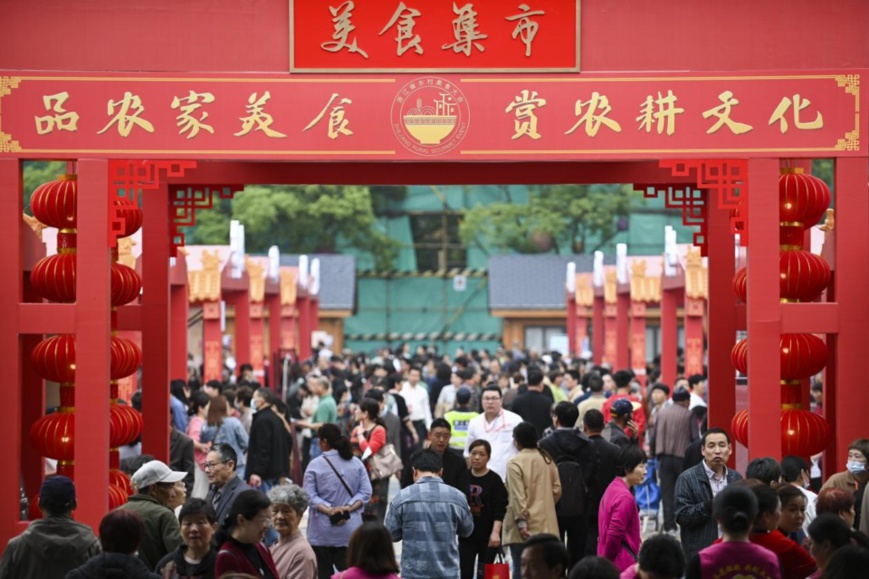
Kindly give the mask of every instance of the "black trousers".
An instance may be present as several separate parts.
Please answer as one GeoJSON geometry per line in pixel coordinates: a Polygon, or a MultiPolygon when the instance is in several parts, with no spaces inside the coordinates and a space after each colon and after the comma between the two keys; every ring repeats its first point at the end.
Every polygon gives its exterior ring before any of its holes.
{"type": "Polygon", "coordinates": [[[488,536],[485,541],[475,542],[471,540],[463,539],[459,539],[459,547],[461,579],[484,579],[485,571],[485,564],[494,562],[499,549],[488,548],[488,536]],[[474,572],[475,561],[478,565],[476,575],[474,572]]]}
{"type": "Polygon", "coordinates": [[[566,541],[566,545],[570,559],[570,569],[581,559],[585,556],[586,550],[588,526],[588,516],[577,516],[575,517],[558,517],[557,519],[561,540],[566,541]]]}
{"type": "Polygon", "coordinates": [[[347,547],[311,546],[314,552],[316,557],[318,569],[318,579],[330,579],[335,572],[335,570],[342,571],[346,569],[346,563],[347,547]]]}
{"type": "Polygon", "coordinates": [[[593,513],[590,513],[587,517],[585,556],[597,556],[597,548],[599,535],[597,509],[596,507],[593,513]]]}
{"type": "Polygon", "coordinates": [[[676,530],[675,513],[675,487],[677,478],[683,471],[684,462],[683,458],[672,455],[663,454],[658,456],[658,473],[660,482],[661,496],[661,500],[663,505],[664,523],[664,531],[670,531],[676,530]]]}

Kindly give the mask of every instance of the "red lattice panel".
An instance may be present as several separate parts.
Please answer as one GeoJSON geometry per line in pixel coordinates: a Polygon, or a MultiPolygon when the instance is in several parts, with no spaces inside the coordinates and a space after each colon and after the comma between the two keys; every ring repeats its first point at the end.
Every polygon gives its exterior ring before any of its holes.
{"type": "MultiPolygon", "coordinates": [[[[119,197],[125,197],[138,206],[141,192],[147,190],[154,190],[160,187],[161,175],[167,177],[182,177],[187,170],[196,168],[197,162],[192,160],[182,161],[147,161],[109,160],[109,176],[110,186],[119,197]]],[[[119,234],[125,230],[124,218],[122,210],[109,201],[109,241],[110,247],[116,247],[119,234]]]]}
{"type": "MultiPolygon", "coordinates": [[[[660,160],[660,167],[668,169],[674,177],[694,177],[698,188],[711,192],[715,197],[718,209],[730,211],[731,221],[731,232],[740,235],[740,244],[744,246],[748,245],[748,231],[747,227],[748,217],[748,160],[720,159],[711,160],[660,160]]],[[[705,255],[705,246],[702,253],[705,255]]]]}
{"type": "Polygon", "coordinates": [[[199,185],[197,186],[180,186],[170,188],[170,215],[172,220],[171,229],[171,255],[176,256],[178,247],[185,245],[185,235],[181,228],[194,226],[196,222],[196,211],[203,209],[212,209],[215,199],[231,199],[235,193],[242,191],[245,186],[239,185],[215,185],[205,186],[199,185]]]}
{"type": "Polygon", "coordinates": [[[684,185],[664,185],[636,184],[635,189],[643,192],[645,198],[657,198],[660,194],[664,196],[666,208],[676,208],[682,210],[682,220],[684,225],[699,228],[693,234],[693,244],[701,248],[702,255],[706,256],[707,220],[707,197],[705,191],[684,185]]]}

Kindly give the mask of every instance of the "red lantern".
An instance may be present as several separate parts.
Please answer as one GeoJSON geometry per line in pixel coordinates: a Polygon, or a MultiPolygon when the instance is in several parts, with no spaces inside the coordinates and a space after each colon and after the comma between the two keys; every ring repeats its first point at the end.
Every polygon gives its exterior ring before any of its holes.
{"type": "Polygon", "coordinates": [[[743,267],[736,272],[733,278],[732,283],[733,291],[742,303],[747,302],[747,268],[743,267]]]}
{"type": "Polygon", "coordinates": [[[802,169],[783,169],[779,179],[779,199],[780,203],[779,214],[780,223],[784,226],[798,226],[803,229],[807,229],[817,224],[824,215],[831,202],[831,195],[828,187],[822,180],[812,175],[803,173],[802,169]]]}
{"type": "Polygon", "coordinates": [[[825,419],[817,413],[800,409],[784,409],[781,414],[781,425],[782,451],[783,455],[794,455],[807,457],[823,451],[826,447],[829,434],[829,427],[825,419]]]}
{"type": "Polygon", "coordinates": [[[738,371],[744,375],[748,375],[747,364],[748,344],[747,339],[742,339],[735,344],[731,351],[731,360],[733,365],[738,371]]]}
{"type": "MultiPolygon", "coordinates": [[[[809,377],[821,371],[827,362],[828,351],[824,341],[812,334],[782,334],[780,338],[780,368],[781,380],[798,380],[809,377]]],[[[742,339],[734,345],[731,351],[731,360],[735,368],[744,375],[748,375],[747,359],[748,355],[748,339],[742,339]]]]}
{"type": "Polygon", "coordinates": [[[110,405],[110,447],[117,448],[123,445],[133,442],[139,435],[142,429],[142,423],[141,416],[136,410],[124,405],[116,404],[110,405]]]}
{"type": "Polygon", "coordinates": [[[30,430],[30,442],[40,455],[64,461],[74,461],[74,438],[75,416],[73,412],[60,411],[42,417],[35,422],[30,430]]]}
{"type": "Polygon", "coordinates": [[[780,296],[782,300],[807,302],[816,299],[829,285],[831,274],[830,267],[824,259],[809,252],[800,250],[787,250],[780,253],[780,296]]]}
{"type": "Polygon", "coordinates": [[[133,490],[131,481],[127,474],[120,470],[114,468],[109,470],[109,484],[121,488],[128,496],[133,494],[133,490]]]}
{"type": "Polygon", "coordinates": [[[31,209],[35,218],[45,225],[59,229],[76,229],[76,210],[77,184],[76,175],[61,175],[57,180],[51,181],[39,186],[34,192],[30,201],[31,209]]]}
{"type": "Polygon", "coordinates": [[[110,484],[108,488],[109,493],[109,510],[113,510],[125,504],[128,500],[128,494],[122,487],[112,484],[110,484]]]}
{"type": "Polygon", "coordinates": [[[748,446],[748,410],[746,409],[735,414],[731,423],[731,430],[736,440],[745,446],[748,446]]]}
{"type": "Polygon", "coordinates": [[[810,377],[821,371],[827,363],[828,352],[827,347],[823,340],[813,334],[801,333],[794,334],[782,334],[780,340],[781,374],[781,380],[798,380],[810,377]]]}
{"type": "Polygon", "coordinates": [[[114,211],[122,217],[123,221],[121,230],[118,236],[120,238],[127,237],[133,234],[141,228],[143,217],[141,209],[126,197],[118,197],[113,200],[114,211]]]}
{"type": "Polygon", "coordinates": [[[43,340],[36,345],[31,354],[31,363],[37,374],[44,379],[56,382],[74,382],[76,353],[74,336],[69,334],[62,334],[43,340]]]}
{"type": "Polygon", "coordinates": [[[61,253],[46,257],[37,262],[30,274],[31,285],[34,291],[44,298],[54,302],[71,303],[76,300],[76,253],[61,253]]]}
{"type": "Polygon", "coordinates": [[[138,275],[135,270],[125,265],[118,263],[113,263],[111,274],[111,299],[112,306],[121,306],[129,303],[136,299],[139,295],[141,290],[141,282],[138,275]]]}
{"type": "Polygon", "coordinates": [[[141,363],[142,353],[138,345],[134,342],[125,338],[121,338],[116,336],[111,336],[111,363],[110,374],[111,380],[119,380],[136,372],[141,363]]]}

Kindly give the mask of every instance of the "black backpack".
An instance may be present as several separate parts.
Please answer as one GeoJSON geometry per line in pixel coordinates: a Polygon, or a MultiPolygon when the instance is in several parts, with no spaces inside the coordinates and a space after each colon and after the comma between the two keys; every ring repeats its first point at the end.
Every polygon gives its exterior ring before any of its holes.
{"type": "Polygon", "coordinates": [[[574,517],[586,515],[587,499],[587,491],[586,478],[582,468],[572,455],[562,454],[556,461],[557,468],[562,489],[562,493],[559,501],[556,506],[556,512],[558,517],[574,517]]]}

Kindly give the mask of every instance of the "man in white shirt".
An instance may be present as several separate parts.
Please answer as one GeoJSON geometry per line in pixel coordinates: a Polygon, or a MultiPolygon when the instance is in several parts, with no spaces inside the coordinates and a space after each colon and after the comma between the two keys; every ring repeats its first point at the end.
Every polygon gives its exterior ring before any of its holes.
{"type": "Polygon", "coordinates": [[[432,416],[429,397],[427,389],[421,385],[421,369],[417,366],[412,366],[408,372],[407,379],[403,384],[399,393],[404,399],[407,405],[409,417],[421,441],[427,439],[428,431],[432,421],[432,416]]]}
{"type": "Polygon", "coordinates": [[[516,455],[518,451],[513,443],[513,429],[523,420],[520,416],[502,408],[502,394],[500,388],[494,385],[486,387],[482,392],[481,399],[483,414],[472,419],[469,424],[464,454],[465,458],[469,456],[469,447],[472,442],[479,439],[484,439],[490,443],[492,450],[491,457],[488,467],[499,475],[502,480],[506,480],[507,463],[510,458],[516,455]]]}
{"type": "Polygon", "coordinates": [[[705,400],[706,388],[706,378],[700,374],[695,374],[688,377],[689,390],[691,393],[689,408],[691,410],[698,406],[708,406],[705,400]]]}

